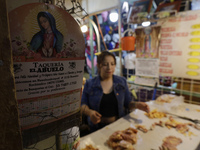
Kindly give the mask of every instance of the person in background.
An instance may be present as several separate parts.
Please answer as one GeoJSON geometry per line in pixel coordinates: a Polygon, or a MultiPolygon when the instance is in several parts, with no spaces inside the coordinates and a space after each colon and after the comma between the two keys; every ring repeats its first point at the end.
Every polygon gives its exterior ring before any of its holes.
{"type": "Polygon", "coordinates": [[[134,52],[130,52],[129,54],[128,52],[124,58],[124,67],[123,74],[125,78],[128,78],[135,75],[135,67],[136,63],[135,65],[136,61],[135,63],[136,59],[136,54],[134,52]]]}
{"type": "Polygon", "coordinates": [[[107,51],[103,51],[98,57],[97,60],[98,76],[95,77],[86,81],[82,95],[81,104],[81,110],[82,114],[88,116],[88,123],[92,132],[97,130],[115,121],[126,114],[124,109],[131,111],[136,108],[144,111],[149,112],[149,107],[146,103],[142,102],[134,102],[133,97],[128,88],[126,80],[124,77],[117,76],[113,74],[115,70],[116,65],[116,61],[115,56],[111,53],[107,51]]]}
{"type": "Polygon", "coordinates": [[[63,43],[63,36],[61,32],[59,32],[56,28],[56,23],[54,18],[53,15],[48,12],[39,12],[37,16],[38,26],[39,24],[40,30],[40,31],[35,34],[32,38],[32,39],[30,43],[30,50],[32,50],[41,54],[42,57],[55,57],[57,53],[61,52],[63,43]]]}
{"type": "Polygon", "coordinates": [[[89,32],[85,33],[87,34],[86,37],[87,35],[86,40],[85,52],[86,62],[86,67],[88,74],[89,72],[89,77],[92,78],[95,74],[96,76],[97,69],[96,64],[97,66],[97,56],[95,54],[97,51],[97,47],[95,42],[96,36],[97,35],[93,34],[93,50],[92,48],[93,54],[93,67],[92,65],[92,61],[91,48],[90,50],[91,43],[90,39],[89,32]],[[92,67],[94,70],[93,74],[92,72],[92,67]]]}

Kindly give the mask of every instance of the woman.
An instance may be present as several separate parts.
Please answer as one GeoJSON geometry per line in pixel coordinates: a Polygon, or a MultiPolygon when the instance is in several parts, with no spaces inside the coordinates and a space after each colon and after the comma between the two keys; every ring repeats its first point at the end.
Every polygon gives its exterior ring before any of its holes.
{"type": "Polygon", "coordinates": [[[111,53],[107,51],[103,51],[98,57],[97,61],[97,65],[99,73],[99,75],[98,76],[88,80],[85,85],[84,88],[82,96],[81,105],[81,110],[82,114],[88,116],[88,123],[91,129],[91,131],[94,131],[103,127],[115,121],[119,118],[125,115],[124,107],[125,108],[131,110],[135,108],[137,108],[147,112],[149,112],[149,108],[147,104],[145,103],[140,102],[136,103],[132,101],[132,96],[128,88],[127,83],[125,78],[114,75],[113,74],[115,70],[116,62],[115,56],[111,53]]]}
{"type": "Polygon", "coordinates": [[[55,57],[57,53],[58,53],[61,51],[63,43],[63,35],[56,29],[56,25],[54,17],[48,12],[39,12],[37,16],[37,18],[38,24],[41,30],[33,36],[33,37],[30,44],[30,49],[41,54],[42,57],[55,57]]]}

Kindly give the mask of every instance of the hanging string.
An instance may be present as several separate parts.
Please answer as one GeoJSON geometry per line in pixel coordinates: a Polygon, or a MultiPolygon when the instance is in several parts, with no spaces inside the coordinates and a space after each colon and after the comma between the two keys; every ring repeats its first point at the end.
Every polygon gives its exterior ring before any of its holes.
{"type": "Polygon", "coordinates": [[[72,6],[70,9],[67,9],[65,6],[65,0],[57,0],[57,1],[56,5],[60,7],[61,8],[62,8],[68,12],[69,14],[74,15],[75,15],[81,19],[83,19],[88,16],[89,16],[87,12],[86,13],[85,9],[83,9],[80,3],[81,2],[79,2],[76,0],[71,0],[72,6]],[[84,13],[84,15],[82,16],[79,15],[79,13],[84,13]]]}
{"type": "Polygon", "coordinates": [[[52,4],[53,4],[53,0],[39,0],[39,2],[43,3],[52,4]]]}

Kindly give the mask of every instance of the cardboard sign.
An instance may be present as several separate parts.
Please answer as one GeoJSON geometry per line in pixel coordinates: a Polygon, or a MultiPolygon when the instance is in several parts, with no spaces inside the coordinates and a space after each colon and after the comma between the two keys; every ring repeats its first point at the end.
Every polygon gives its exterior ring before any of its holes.
{"type": "Polygon", "coordinates": [[[162,23],[161,35],[160,48],[159,50],[160,54],[160,66],[159,71],[160,75],[165,76],[171,76],[187,78],[200,80],[200,66],[199,64],[200,60],[199,55],[200,57],[200,22],[199,24],[200,14],[199,16],[200,11],[198,10],[196,11],[190,11],[178,13],[179,14],[175,17],[169,18],[162,23]]]}
{"type": "Polygon", "coordinates": [[[72,16],[68,14],[65,10],[53,5],[41,3],[34,3],[21,6],[9,12],[9,18],[13,55],[15,79],[16,91],[19,108],[21,125],[22,129],[26,129],[49,123],[69,116],[80,110],[80,99],[85,59],[84,54],[85,53],[84,40],[82,33],[79,26],[72,16]]]}

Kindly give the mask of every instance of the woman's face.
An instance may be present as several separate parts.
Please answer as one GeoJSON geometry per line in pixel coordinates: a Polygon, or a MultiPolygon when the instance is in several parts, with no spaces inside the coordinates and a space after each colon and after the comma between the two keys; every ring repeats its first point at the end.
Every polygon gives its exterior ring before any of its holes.
{"type": "Polygon", "coordinates": [[[104,60],[100,65],[100,76],[103,78],[107,78],[112,77],[113,73],[115,72],[115,68],[116,66],[114,58],[111,56],[105,56],[104,60]]]}
{"type": "Polygon", "coordinates": [[[48,20],[47,19],[47,18],[41,16],[39,19],[41,25],[45,30],[49,30],[51,28],[48,20]]]}

